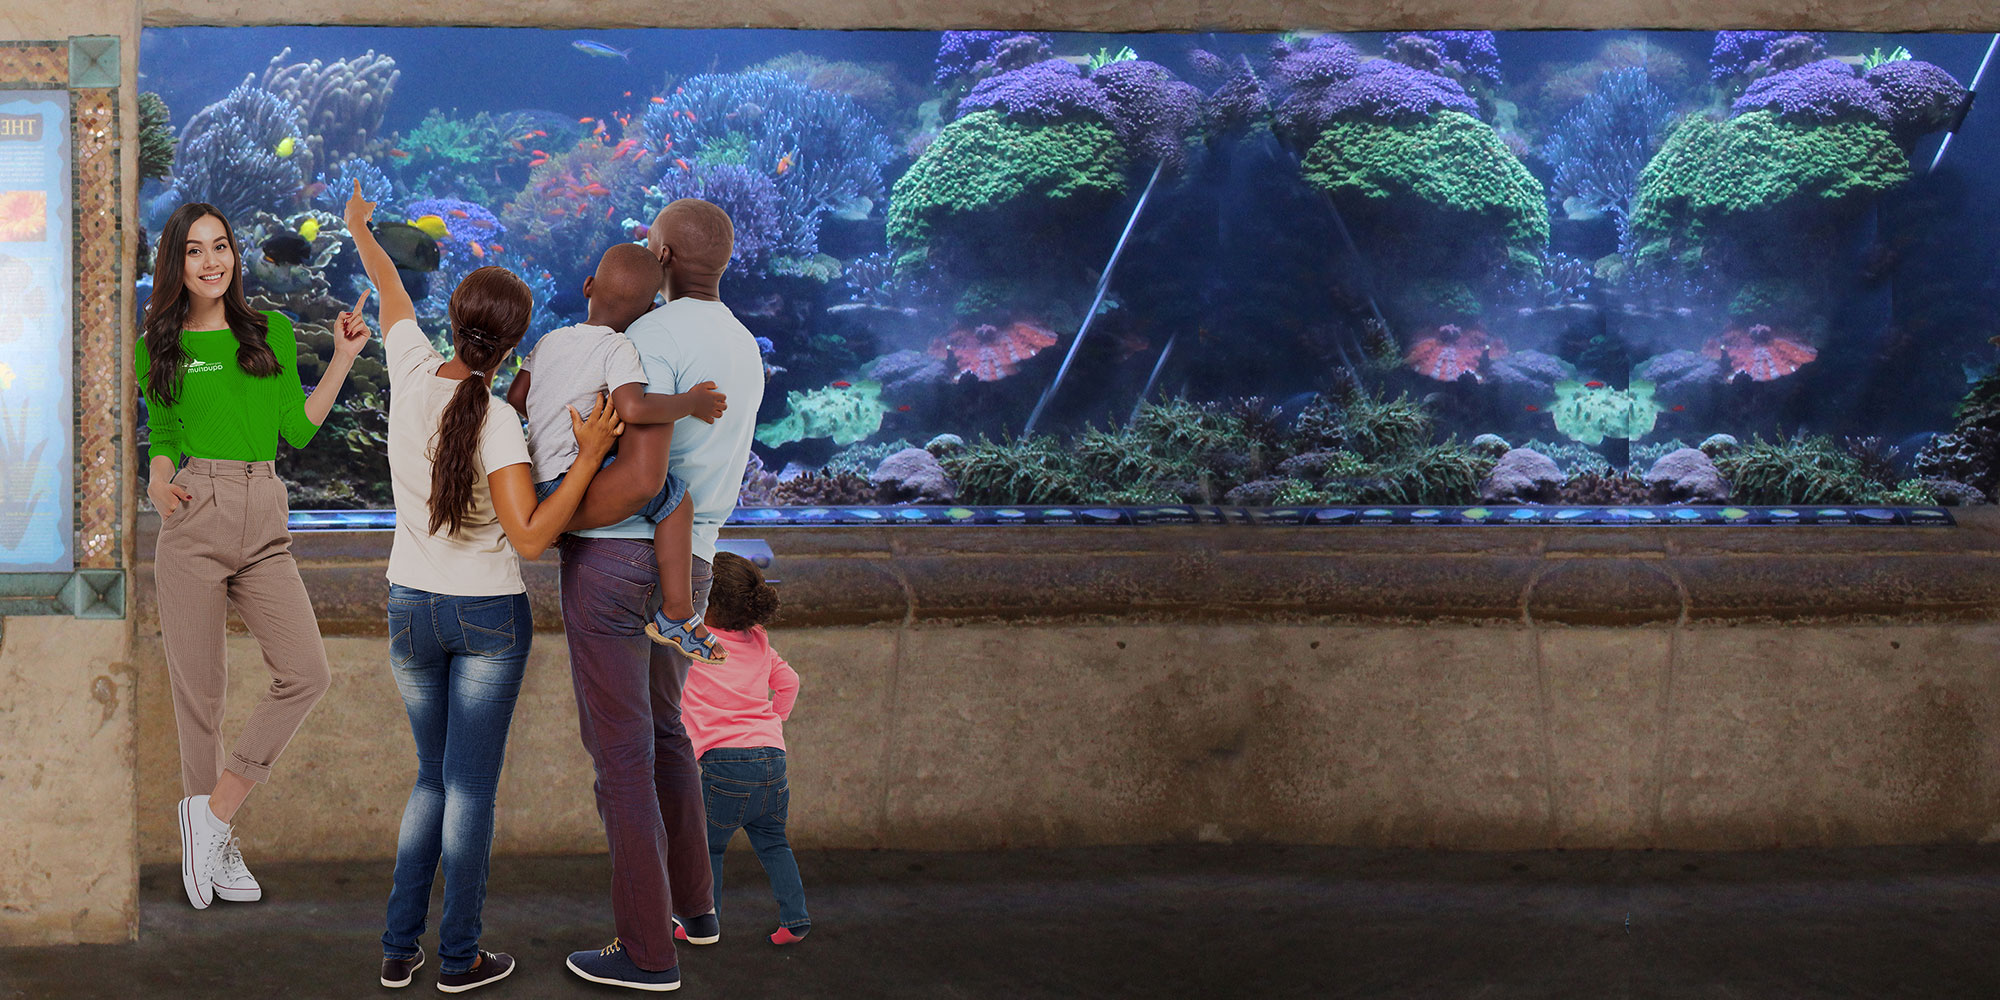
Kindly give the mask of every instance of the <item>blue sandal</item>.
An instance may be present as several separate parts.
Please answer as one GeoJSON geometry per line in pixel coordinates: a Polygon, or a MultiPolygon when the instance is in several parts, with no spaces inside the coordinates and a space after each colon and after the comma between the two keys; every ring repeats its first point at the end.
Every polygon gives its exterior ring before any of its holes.
{"type": "Polygon", "coordinates": [[[665,616],[664,612],[656,611],[651,622],[645,627],[646,634],[654,643],[673,646],[691,659],[710,664],[718,664],[725,661],[726,655],[712,633],[704,638],[694,636],[693,629],[702,623],[702,616],[698,614],[683,621],[676,621],[665,616]]]}

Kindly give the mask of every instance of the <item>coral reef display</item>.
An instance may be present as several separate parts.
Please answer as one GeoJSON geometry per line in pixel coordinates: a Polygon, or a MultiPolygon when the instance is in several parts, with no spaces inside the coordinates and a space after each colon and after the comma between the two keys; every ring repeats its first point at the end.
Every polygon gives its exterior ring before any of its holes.
{"type": "Polygon", "coordinates": [[[1557,124],[1543,148],[1543,158],[1554,167],[1550,195],[1570,218],[1609,213],[1617,217],[1623,226],[1642,171],[1666,137],[1676,110],[1672,97],[1652,83],[1644,69],[1622,69],[1605,73],[1583,101],[1557,124]]]}
{"type": "Polygon", "coordinates": [[[173,165],[176,141],[173,133],[170,110],[157,93],[143,92],[137,96],[139,146],[138,163],[140,180],[168,178],[173,165]]]}
{"type": "Polygon", "coordinates": [[[170,196],[178,202],[207,202],[232,219],[257,210],[280,211],[294,203],[305,181],[304,164],[295,150],[306,142],[303,119],[297,107],[284,98],[246,83],[192,116],[182,130],[173,165],[170,196]]]}
{"type": "Polygon", "coordinates": [[[1650,434],[1662,407],[1654,398],[1655,385],[1635,379],[1627,388],[1621,390],[1597,381],[1580,382],[1568,381],[1554,385],[1555,400],[1550,409],[1556,428],[1572,440],[1587,445],[1599,444],[1607,438],[1635,439],[1650,434]]]}
{"type": "Polygon", "coordinates": [[[369,50],[363,55],[324,64],[317,58],[307,63],[285,63],[292,49],[287,47],[271,59],[259,86],[299,107],[311,157],[307,164],[330,164],[355,156],[369,154],[400,75],[392,57],[369,50]]]}
{"type": "Polygon", "coordinates": [[[972,376],[981,381],[995,381],[1016,373],[1018,365],[1058,342],[1055,334],[1044,327],[1025,321],[1015,321],[1002,327],[991,324],[955,328],[934,342],[930,350],[932,358],[948,361],[957,374],[972,376]]]}
{"type": "Polygon", "coordinates": [[[888,408],[881,402],[881,384],[870,381],[848,384],[838,384],[808,391],[794,390],[786,394],[786,414],[775,422],[757,425],[756,440],[768,448],[808,438],[828,437],[837,445],[850,445],[869,437],[880,428],[883,414],[888,408]]]}

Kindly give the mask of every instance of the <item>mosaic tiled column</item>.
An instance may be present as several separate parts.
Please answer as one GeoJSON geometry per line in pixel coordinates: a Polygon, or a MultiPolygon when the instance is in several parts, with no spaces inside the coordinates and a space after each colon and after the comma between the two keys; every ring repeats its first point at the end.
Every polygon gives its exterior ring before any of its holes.
{"type": "Polygon", "coordinates": [[[0,88],[68,90],[70,97],[71,134],[73,413],[74,574],[0,574],[0,614],[72,614],[81,617],[122,617],[124,608],[123,542],[125,411],[126,305],[120,270],[122,251],[118,46],[116,37],[81,37],[67,40],[0,42],[0,88]]]}

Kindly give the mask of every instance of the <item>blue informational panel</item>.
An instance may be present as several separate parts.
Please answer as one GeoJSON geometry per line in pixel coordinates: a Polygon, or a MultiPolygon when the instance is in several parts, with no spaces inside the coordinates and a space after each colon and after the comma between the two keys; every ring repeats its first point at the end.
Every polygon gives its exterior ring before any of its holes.
{"type": "Polygon", "coordinates": [[[0,90],[0,572],[72,570],[72,372],[70,151],[69,96],[61,90],[0,90]]]}

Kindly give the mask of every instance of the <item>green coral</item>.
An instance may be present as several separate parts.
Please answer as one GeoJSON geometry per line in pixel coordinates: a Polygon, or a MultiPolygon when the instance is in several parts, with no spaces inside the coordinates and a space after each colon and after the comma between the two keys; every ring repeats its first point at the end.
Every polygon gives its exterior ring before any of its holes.
{"type": "Polygon", "coordinates": [[[476,119],[452,118],[433,108],[418,125],[402,138],[403,145],[413,158],[419,155],[452,164],[477,164],[488,157],[492,128],[476,119]]]}
{"type": "Polygon", "coordinates": [[[843,274],[843,264],[839,259],[823,253],[816,253],[809,257],[793,256],[781,256],[772,258],[769,265],[769,272],[776,276],[802,277],[823,284],[831,282],[843,274]]]}
{"type": "Polygon", "coordinates": [[[1636,439],[1651,432],[1661,408],[1654,398],[1654,384],[1641,380],[1634,380],[1628,389],[1621,390],[1605,385],[1592,386],[1571,379],[1554,385],[1556,400],[1549,408],[1557,429],[1573,440],[1586,445],[1595,445],[1607,438],[1636,439]]]}
{"type": "Polygon", "coordinates": [[[1306,182],[1340,199],[1361,203],[1409,203],[1463,240],[1491,242],[1489,252],[1460,255],[1460,265],[1478,274],[1496,251],[1506,265],[1525,275],[1538,274],[1550,233],[1544,188],[1489,125],[1464,112],[1446,111],[1415,125],[1388,125],[1366,122],[1337,122],[1328,126],[1307,154],[1301,171],[1306,182]]]}
{"type": "MultiPolygon", "coordinates": [[[[1807,203],[1823,203],[1878,194],[1904,183],[1911,176],[1908,160],[1886,129],[1869,121],[1810,125],[1783,121],[1770,111],[1757,111],[1720,121],[1700,116],[1691,117],[1674,130],[1641,174],[1630,221],[1643,244],[1654,244],[1678,234],[1698,241],[1705,227],[1732,217],[1807,203]]],[[[1656,256],[1670,252],[1671,247],[1654,245],[1641,250],[1656,256]]]]}
{"type": "Polygon", "coordinates": [[[847,386],[832,386],[806,391],[793,390],[787,393],[787,411],[784,417],[771,423],[757,425],[755,439],[767,447],[774,447],[808,438],[830,437],[836,445],[847,446],[860,441],[879,430],[882,417],[889,407],[881,401],[881,384],[873,381],[863,381],[847,386]]]}
{"type": "Polygon", "coordinates": [[[959,231],[978,221],[1005,227],[1005,211],[1031,204],[1071,212],[1080,204],[1113,198],[1125,192],[1125,151],[1109,127],[1093,122],[1068,122],[1038,127],[1011,122],[995,111],[980,111],[951,122],[893,187],[887,218],[887,235],[903,268],[922,262],[928,245],[944,230],[959,231]]]}
{"type": "Polygon", "coordinates": [[[1428,444],[1435,432],[1435,419],[1422,403],[1403,393],[1392,400],[1360,390],[1343,405],[1324,397],[1316,398],[1301,414],[1293,429],[1300,451],[1340,449],[1352,452],[1365,461],[1375,461],[1392,454],[1410,451],[1428,444]]]}
{"type": "Polygon", "coordinates": [[[157,93],[145,92],[138,95],[137,102],[139,117],[139,149],[138,162],[141,180],[166,178],[169,174],[174,160],[176,141],[173,132],[169,108],[157,93]]]}
{"type": "Polygon", "coordinates": [[[1914,57],[1908,49],[1902,46],[1898,46],[1886,52],[1878,46],[1870,53],[1863,56],[1861,69],[1864,73],[1886,63],[1910,60],[1914,57]]]}
{"type": "Polygon", "coordinates": [[[752,156],[754,147],[751,138],[745,133],[732,130],[720,137],[706,142],[694,158],[700,165],[746,165],[752,156]]]}
{"type": "Polygon", "coordinates": [[[1137,52],[1129,46],[1125,46],[1114,52],[1107,47],[1102,47],[1094,54],[1088,56],[1088,70],[1093,73],[1107,65],[1119,62],[1137,60],[1138,56],[1137,52]]]}

